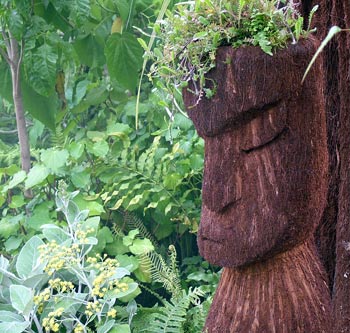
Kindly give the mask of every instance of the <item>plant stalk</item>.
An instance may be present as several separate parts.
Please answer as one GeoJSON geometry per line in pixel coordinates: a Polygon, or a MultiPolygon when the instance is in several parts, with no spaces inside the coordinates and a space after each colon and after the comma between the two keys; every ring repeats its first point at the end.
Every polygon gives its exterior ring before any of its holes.
{"type": "Polygon", "coordinates": [[[12,82],[12,91],[15,111],[19,143],[20,148],[21,164],[22,169],[28,173],[31,167],[30,156],[30,151],[29,140],[26,125],[25,117],[24,113],[23,98],[22,93],[20,85],[20,71],[21,59],[19,47],[18,42],[9,33],[10,37],[10,41],[9,48],[8,52],[10,60],[10,66],[12,82]]]}

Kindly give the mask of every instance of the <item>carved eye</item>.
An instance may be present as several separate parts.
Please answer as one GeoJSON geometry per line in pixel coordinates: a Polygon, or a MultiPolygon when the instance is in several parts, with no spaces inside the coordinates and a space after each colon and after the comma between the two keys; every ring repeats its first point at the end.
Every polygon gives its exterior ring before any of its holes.
{"type": "Polygon", "coordinates": [[[279,137],[283,132],[287,130],[287,113],[282,104],[277,106],[272,106],[265,110],[258,111],[257,116],[247,123],[245,126],[242,139],[242,143],[240,148],[245,152],[250,152],[267,144],[270,143],[279,137]]]}

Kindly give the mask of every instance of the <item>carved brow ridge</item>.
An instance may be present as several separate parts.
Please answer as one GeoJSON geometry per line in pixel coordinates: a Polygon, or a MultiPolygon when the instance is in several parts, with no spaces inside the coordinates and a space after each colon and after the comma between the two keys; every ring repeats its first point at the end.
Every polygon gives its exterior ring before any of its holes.
{"type": "Polygon", "coordinates": [[[270,103],[263,105],[265,106],[252,108],[241,112],[235,117],[227,120],[226,124],[223,126],[222,130],[226,132],[240,128],[245,125],[249,123],[254,119],[258,117],[263,113],[267,111],[272,108],[278,107],[281,103],[282,100],[277,100],[277,101],[270,103]]]}

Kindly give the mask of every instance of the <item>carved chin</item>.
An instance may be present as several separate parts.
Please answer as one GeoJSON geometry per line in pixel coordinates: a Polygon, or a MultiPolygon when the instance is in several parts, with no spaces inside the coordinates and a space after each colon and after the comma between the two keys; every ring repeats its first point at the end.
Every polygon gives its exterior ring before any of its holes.
{"type": "Polygon", "coordinates": [[[236,204],[219,213],[211,211],[205,206],[202,207],[202,215],[200,228],[198,234],[198,245],[202,256],[212,264],[224,267],[238,267],[247,265],[256,262],[268,259],[279,253],[286,251],[301,243],[309,237],[314,230],[316,217],[319,214],[314,210],[309,211],[310,215],[315,214],[308,225],[305,225],[305,220],[299,217],[306,215],[290,212],[286,212],[282,213],[272,208],[252,206],[248,209],[241,209],[240,205],[245,205],[241,201],[236,204]]]}

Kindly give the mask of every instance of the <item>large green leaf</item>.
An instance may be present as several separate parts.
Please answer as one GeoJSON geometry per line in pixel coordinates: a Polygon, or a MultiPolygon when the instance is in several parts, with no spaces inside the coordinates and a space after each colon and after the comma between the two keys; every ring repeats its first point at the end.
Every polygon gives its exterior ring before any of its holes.
{"type": "Polygon", "coordinates": [[[15,174],[11,180],[8,185],[8,189],[11,189],[15,187],[19,184],[23,182],[26,177],[26,172],[22,170],[15,174]]]}
{"type": "Polygon", "coordinates": [[[2,310],[1,312],[0,310],[0,322],[10,322],[19,321],[19,322],[23,321],[24,318],[16,313],[9,311],[2,310]]]}
{"type": "Polygon", "coordinates": [[[107,88],[104,84],[102,84],[90,90],[79,104],[73,108],[72,108],[71,112],[74,113],[81,113],[85,111],[92,105],[96,105],[100,104],[105,101],[108,97],[109,94],[107,88]]]}
{"type": "Polygon", "coordinates": [[[133,2],[131,1],[124,0],[120,0],[116,2],[116,6],[118,9],[120,15],[124,23],[125,22],[128,20],[128,19],[130,11],[130,4],[133,2]]]}
{"type": "Polygon", "coordinates": [[[83,293],[74,293],[74,297],[71,297],[67,296],[63,298],[63,297],[54,304],[54,309],[62,308],[66,309],[63,311],[68,315],[70,314],[74,316],[78,310],[82,305],[87,296],[87,294],[83,293]]]}
{"type": "Polygon", "coordinates": [[[52,219],[50,212],[52,212],[52,202],[50,201],[45,201],[41,203],[36,205],[33,209],[31,216],[26,219],[26,223],[32,228],[37,231],[41,230],[41,227],[46,224],[52,219]]]}
{"type": "Polygon", "coordinates": [[[55,241],[59,244],[61,244],[69,239],[69,236],[65,233],[63,229],[53,224],[46,224],[42,226],[43,232],[43,234],[48,241],[53,242],[51,241],[55,241]]]}
{"type": "Polygon", "coordinates": [[[41,290],[44,286],[45,284],[46,286],[49,279],[49,278],[48,274],[44,273],[40,274],[37,274],[23,281],[23,286],[30,288],[34,290],[41,290]]]}
{"type": "Polygon", "coordinates": [[[138,286],[138,284],[134,282],[130,282],[132,283],[128,283],[128,289],[124,291],[121,291],[116,289],[107,291],[105,295],[105,298],[108,299],[115,299],[126,298],[122,301],[129,301],[128,296],[132,298],[129,299],[131,299],[137,296],[140,292],[138,286]]]}
{"type": "MultiPolygon", "coordinates": [[[[54,131],[55,127],[55,116],[57,108],[58,102],[56,94],[54,94],[48,97],[45,97],[37,93],[26,81],[22,71],[20,77],[24,108],[35,118],[54,131]]],[[[0,96],[2,97],[11,103],[13,103],[12,88],[12,82],[11,77],[10,70],[7,64],[3,62],[0,62],[0,96]]]]}
{"type": "Polygon", "coordinates": [[[28,316],[34,304],[33,301],[34,295],[34,291],[30,288],[20,285],[11,285],[10,288],[10,294],[11,304],[13,307],[15,309],[24,316],[28,316]]]}
{"type": "Polygon", "coordinates": [[[73,7],[72,8],[72,12],[73,10],[76,14],[76,15],[80,17],[81,16],[85,17],[89,16],[90,12],[90,0],[76,0],[72,2],[73,7]]]}
{"type": "Polygon", "coordinates": [[[22,18],[20,14],[17,10],[12,10],[10,14],[9,21],[9,28],[11,32],[15,37],[18,40],[20,40],[22,36],[24,29],[23,19],[22,18]]]}
{"type": "Polygon", "coordinates": [[[74,48],[79,57],[81,63],[93,68],[99,67],[105,63],[105,58],[103,52],[100,51],[104,46],[100,44],[96,37],[90,34],[86,36],[77,39],[74,44],[74,48]]]}
{"type": "Polygon", "coordinates": [[[92,143],[93,142],[88,142],[87,146],[87,150],[94,155],[98,157],[105,157],[107,154],[109,150],[109,146],[107,142],[103,140],[92,143]]]}
{"type": "Polygon", "coordinates": [[[47,167],[55,173],[59,173],[60,169],[61,168],[66,165],[67,160],[69,156],[69,154],[67,150],[63,149],[64,150],[52,149],[46,149],[48,150],[43,150],[41,154],[41,159],[45,166],[47,167]]]}
{"type": "Polygon", "coordinates": [[[129,247],[131,253],[135,254],[136,255],[141,255],[149,252],[154,251],[154,247],[150,240],[148,239],[136,239],[132,242],[134,243],[129,247]]]}
{"type": "Polygon", "coordinates": [[[114,326],[115,322],[114,320],[110,320],[108,321],[104,324],[104,325],[97,329],[97,333],[105,333],[109,332],[112,328],[114,326]]]}
{"type": "Polygon", "coordinates": [[[3,333],[21,333],[25,331],[25,329],[31,324],[28,322],[19,322],[15,321],[13,322],[6,322],[0,323],[0,332],[3,333]]]}
{"type": "Polygon", "coordinates": [[[29,57],[25,57],[25,61],[24,63],[26,70],[28,81],[35,91],[40,94],[47,97],[54,93],[56,77],[56,65],[58,57],[57,53],[54,48],[47,44],[43,44],[32,52],[29,57]]]}
{"type": "Polygon", "coordinates": [[[44,1],[44,3],[40,3],[40,1],[36,1],[35,6],[33,6],[34,12],[37,15],[44,18],[47,22],[53,24],[56,28],[65,33],[69,31],[71,27],[68,21],[58,12],[54,6],[51,1],[44,1]]]}
{"type": "Polygon", "coordinates": [[[116,33],[111,35],[106,42],[105,52],[107,60],[107,65],[111,78],[126,88],[133,92],[135,90],[138,78],[138,73],[142,66],[143,58],[143,50],[134,35],[126,32],[122,34],[116,33]]]}
{"type": "Polygon", "coordinates": [[[110,331],[108,332],[110,333],[129,333],[131,332],[130,327],[128,324],[120,324],[116,326],[110,331]]]}
{"type": "Polygon", "coordinates": [[[46,166],[38,164],[35,164],[28,174],[27,178],[25,182],[25,188],[30,188],[38,184],[39,184],[46,179],[46,178],[49,174],[49,170],[46,166]]]}
{"type": "Polygon", "coordinates": [[[38,248],[39,246],[45,243],[37,236],[33,236],[23,247],[20,252],[16,264],[16,269],[19,277],[24,278],[28,278],[33,275],[37,273],[42,273],[42,266],[39,261],[40,254],[38,248]]]}

